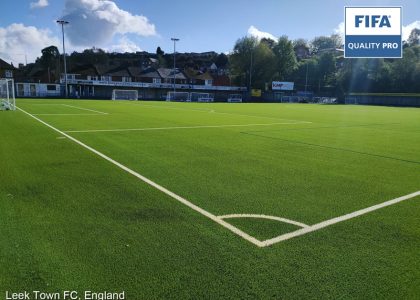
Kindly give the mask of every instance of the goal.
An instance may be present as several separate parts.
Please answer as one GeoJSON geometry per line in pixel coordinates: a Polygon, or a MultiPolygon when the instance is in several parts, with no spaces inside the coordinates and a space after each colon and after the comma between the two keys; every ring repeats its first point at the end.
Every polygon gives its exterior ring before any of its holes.
{"type": "Polygon", "coordinates": [[[112,92],[112,100],[130,100],[134,101],[138,100],[138,91],[136,90],[126,90],[114,89],[112,92]]]}
{"type": "Polygon", "coordinates": [[[233,103],[238,103],[242,102],[242,95],[240,94],[230,94],[227,100],[228,102],[233,103]]]}
{"type": "Polygon", "coordinates": [[[209,93],[205,93],[191,92],[190,95],[190,101],[193,102],[212,102],[214,101],[214,97],[213,95],[209,93]]]}
{"type": "Polygon", "coordinates": [[[168,92],[166,97],[166,101],[172,101],[187,102],[191,101],[189,96],[190,96],[188,92],[175,92],[171,91],[169,92],[168,92]]]}
{"type": "Polygon", "coordinates": [[[15,92],[14,85],[14,80],[12,79],[0,79],[0,110],[16,110],[15,92]]]}

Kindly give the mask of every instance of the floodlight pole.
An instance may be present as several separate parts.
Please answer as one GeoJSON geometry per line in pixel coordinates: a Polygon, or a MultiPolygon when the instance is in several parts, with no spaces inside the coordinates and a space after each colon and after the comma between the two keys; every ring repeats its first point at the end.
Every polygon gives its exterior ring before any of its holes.
{"type": "Polygon", "coordinates": [[[306,71],[305,86],[305,97],[306,95],[307,90],[308,76],[308,65],[310,64],[306,63],[306,71]]]}
{"type": "Polygon", "coordinates": [[[179,38],[171,38],[171,39],[174,43],[174,57],[173,74],[173,81],[174,79],[173,86],[173,90],[175,94],[176,91],[176,87],[175,83],[176,77],[176,42],[180,40],[179,38]]]}
{"type": "Polygon", "coordinates": [[[68,97],[67,80],[67,74],[66,57],[65,45],[64,32],[64,25],[70,24],[69,23],[68,21],[60,20],[55,21],[62,26],[62,34],[63,52],[64,67],[65,83],[65,95],[66,99],[68,97]]]}
{"type": "Polygon", "coordinates": [[[250,65],[250,69],[249,82],[250,90],[252,86],[252,76],[253,60],[253,51],[251,50],[250,65]]]}

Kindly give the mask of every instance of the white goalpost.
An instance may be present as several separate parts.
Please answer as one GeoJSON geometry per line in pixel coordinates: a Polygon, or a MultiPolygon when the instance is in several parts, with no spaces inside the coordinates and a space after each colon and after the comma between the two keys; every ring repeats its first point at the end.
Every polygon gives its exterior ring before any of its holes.
{"type": "Polygon", "coordinates": [[[192,92],[190,94],[190,101],[193,102],[212,102],[214,101],[214,97],[213,94],[208,93],[204,93],[192,92]]]}
{"type": "Polygon", "coordinates": [[[190,98],[190,93],[186,92],[175,92],[171,91],[169,92],[168,92],[166,97],[166,101],[174,101],[187,102],[191,101],[190,98]]]}
{"type": "Polygon", "coordinates": [[[15,97],[14,80],[12,79],[0,79],[0,110],[16,110],[16,102],[15,97]]]}
{"type": "Polygon", "coordinates": [[[128,90],[114,89],[112,92],[112,100],[129,100],[134,101],[138,100],[138,91],[136,90],[128,90]]]}
{"type": "Polygon", "coordinates": [[[228,97],[227,101],[231,103],[238,103],[242,102],[242,95],[240,94],[230,94],[228,97]]]}

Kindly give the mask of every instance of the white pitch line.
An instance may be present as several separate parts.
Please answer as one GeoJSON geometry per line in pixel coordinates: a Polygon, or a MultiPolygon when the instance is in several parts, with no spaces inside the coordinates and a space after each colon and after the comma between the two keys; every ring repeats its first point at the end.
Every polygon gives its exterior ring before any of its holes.
{"type": "Polygon", "coordinates": [[[18,107],[19,110],[41,123],[46,126],[71,140],[77,144],[90,151],[102,158],[113,164],[121,169],[134,176],[142,181],[190,208],[229,230],[244,239],[259,247],[263,246],[262,242],[255,238],[244,232],[238,228],[226,222],[222,219],[211,213],[192,203],[186,199],[180,196],[140,174],[118,162],[109,157],[95,149],[87,145],[73,137],[58,129],[33,115],[18,107]]]}
{"type": "Polygon", "coordinates": [[[184,126],[166,127],[162,127],[140,128],[117,129],[109,129],[87,130],[83,130],[63,131],[69,133],[83,133],[106,132],[113,132],[136,131],[141,131],[164,130],[187,129],[213,128],[236,127],[240,127],[263,126],[284,125],[303,124],[305,123],[293,122],[295,123],[283,122],[277,123],[272,123],[250,124],[243,124],[221,125],[213,125],[191,126],[184,126]]]}
{"type": "Polygon", "coordinates": [[[306,121],[296,120],[281,118],[270,117],[262,116],[251,115],[234,113],[222,112],[217,112],[216,110],[212,109],[211,110],[207,109],[192,109],[176,107],[167,107],[163,106],[146,104],[141,103],[139,104],[135,104],[138,105],[155,108],[170,109],[181,110],[194,111],[207,113],[211,113],[227,115],[231,115],[248,117],[264,119],[276,120],[295,121],[305,123],[311,123],[313,122],[306,121]]]}
{"type": "Polygon", "coordinates": [[[35,116],[96,116],[101,115],[103,114],[94,113],[96,114],[83,113],[85,114],[80,114],[62,113],[42,113],[38,114],[32,114],[35,116]]]}
{"type": "Polygon", "coordinates": [[[63,104],[55,103],[22,103],[25,105],[32,105],[30,106],[34,105],[38,105],[45,106],[43,105],[47,106],[56,105],[56,106],[60,105],[60,106],[63,104]]]}
{"type": "Polygon", "coordinates": [[[303,223],[288,219],[280,217],[272,216],[257,214],[228,214],[230,215],[217,216],[222,219],[241,218],[250,218],[265,219],[277,221],[294,225],[299,227],[306,228],[310,227],[310,226],[303,223]]]}
{"type": "Polygon", "coordinates": [[[348,214],[327,220],[310,226],[309,227],[300,229],[293,232],[287,233],[274,238],[262,241],[263,247],[265,247],[299,236],[322,229],[329,226],[351,219],[374,211],[389,206],[411,199],[415,197],[420,196],[420,191],[418,191],[413,193],[390,200],[376,205],[353,212],[348,214]]]}
{"type": "Polygon", "coordinates": [[[93,112],[100,114],[102,114],[107,115],[108,113],[103,112],[95,110],[79,107],[66,104],[62,104],[62,106],[64,106],[77,109],[82,110],[93,112]]]}

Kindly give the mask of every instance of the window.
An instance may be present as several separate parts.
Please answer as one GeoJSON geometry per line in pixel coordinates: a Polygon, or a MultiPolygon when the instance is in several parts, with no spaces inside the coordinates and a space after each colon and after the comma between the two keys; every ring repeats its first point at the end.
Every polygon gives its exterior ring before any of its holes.
{"type": "Polygon", "coordinates": [[[5,77],[8,78],[12,78],[13,76],[13,72],[9,70],[6,70],[5,73],[5,77]]]}
{"type": "Polygon", "coordinates": [[[47,90],[50,91],[56,91],[56,85],[47,85],[47,90]]]}
{"type": "Polygon", "coordinates": [[[159,78],[153,78],[153,83],[158,84],[162,83],[161,82],[161,79],[159,78]]]}

